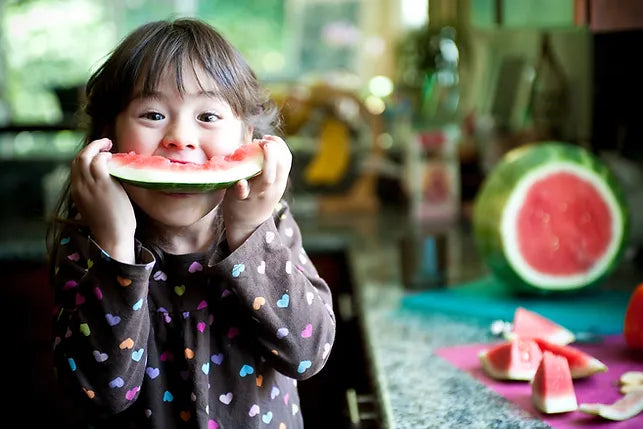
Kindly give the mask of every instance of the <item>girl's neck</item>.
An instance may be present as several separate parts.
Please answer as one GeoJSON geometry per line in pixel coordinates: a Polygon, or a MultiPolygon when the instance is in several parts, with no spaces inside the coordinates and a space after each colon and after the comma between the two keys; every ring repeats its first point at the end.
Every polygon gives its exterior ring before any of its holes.
{"type": "Polygon", "coordinates": [[[178,227],[159,224],[147,218],[142,230],[143,237],[159,247],[166,252],[172,254],[180,255],[207,251],[215,244],[219,241],[223,233],[223,223],[216,210],[214,210],[194,224],[187,226],[178,227]]]}

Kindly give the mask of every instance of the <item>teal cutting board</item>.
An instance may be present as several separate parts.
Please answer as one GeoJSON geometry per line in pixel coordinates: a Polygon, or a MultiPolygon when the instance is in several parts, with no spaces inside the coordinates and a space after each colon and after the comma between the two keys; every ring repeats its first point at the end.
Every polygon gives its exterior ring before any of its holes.
{"type": "Polygon", "coordinates": [[[479,317],[490,321],[497,320],[511,321],[515,310],[519,306],[536,312],[575,332],[585,332],[603,335],[616,334],[622,332],[624,316],[631,292],[598,290],[586,291],[575,295],[529,296],[515,296],[490,275],[471,282],[443,289],[436,289],[413,293],[409,292],[402,300],[402,308],[417,310],[425,312],[441,312],[479,317]]]}

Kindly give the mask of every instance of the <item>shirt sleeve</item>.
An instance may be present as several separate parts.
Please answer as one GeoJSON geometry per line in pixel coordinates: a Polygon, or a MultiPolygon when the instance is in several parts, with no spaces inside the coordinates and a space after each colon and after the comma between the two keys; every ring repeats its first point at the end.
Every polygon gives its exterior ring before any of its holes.
{"type": "Polygon", "coordinates": [[[54,343],[54,360],[59,378],[65,378],[64,384],[82,394],[101,409],[109,413],[117,413],[127,408],[137,396],[144,376],[147,356],[146,350],[150,327],[147,298],[150,274],[155,261],[152,253],[145,249],[137,242],[136,263],[131,265],[114,260],[95,243],[85,230],[77,228],[68,228],[62,236],[57,257],[53,283],[55,306],[53,325],[54,343]]]}
{"type": "Polygon", "coordinates": [[[324,279],[320,276],[304,250],[300,230],[286,202],[280,202],[273,217],[260,225],[244,243],[226,257],[212,265],[219,275],[225,277],[249,314],[252,328],[267,361],[280,372],[295,379],[306,379],[320,371],[326,363],[334,342],[336,328],[330,288],[324,279]]]}

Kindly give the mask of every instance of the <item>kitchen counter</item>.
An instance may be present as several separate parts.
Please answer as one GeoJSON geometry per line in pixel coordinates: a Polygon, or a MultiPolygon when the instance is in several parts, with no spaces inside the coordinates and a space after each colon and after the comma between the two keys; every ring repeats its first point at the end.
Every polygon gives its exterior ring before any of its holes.
{"type": "MultiPolygon", "coordinates": [[[[342,245],[348,253],[355,291],[353,304],[362,329],[370,374],[380,407],[382,428],[391,429],[456,428],[550,428],[548,424],[496,393],[469,374],[458,369],[434,353],[437,348],[498,340],[491,334],[489,322],[477,317],[452,313],[420,311],[401,305],[403,299],[421,291],[417,285],[408,284],[411,272],[419,269],[408,262],[414,259],[413,250],[408,248],[408,237],[442,237],[441,260],[444,284],[448,287],[478,279],[487,272],[478,257],[467,223],[428,227],[415,224],[402,214],[394,213],[388,215],[352,217],[343,221],[336,219],[312,225],[302,222],[307,249],[333,245],[327,237],[335,237],[335,245],[342,245]]],[[[640,271],[634,273],[626,269],[613,274],[611,281],[628,287],[634,279],[643,277],[640,271]]]]}

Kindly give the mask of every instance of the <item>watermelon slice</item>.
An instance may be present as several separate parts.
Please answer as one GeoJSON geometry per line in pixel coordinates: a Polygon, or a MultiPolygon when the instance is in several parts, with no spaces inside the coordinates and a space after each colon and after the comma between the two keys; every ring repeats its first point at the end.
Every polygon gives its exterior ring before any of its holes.
{"type": "Polygon", "coordinates": [[[581,412],[589,414],[598,415],[609,420],[622,421],[634,417],[643,411],[643,390],[636,390],[628,393],[618,400],[611,404],[591,403],[581,403],[578,408],[581,412]]]}
{"type": "Polygon", "coordinates": [[[472,222],[474,236],[482,258],[497,278],[511,288],[521,291],[548,293],[579,290],[599,283],[616,268],[623,255],[629,226],[629,214],[621,187],[605,163],[586,149],[576,145],[554,142],[544,142],[523,146],[509,151],[488,175],[475,198],[472,222]]]}
{"type": "Polygon", "coordinates": [[[570,370],[566,357],[556,355],[549,351],[545,351],[531,384],[531,395],[532,401],[535,407],[542,412],[547,414],[568,412],[576,410],[578,406],[570,370]]]}
{"type": "Polygon", "coordinates": [[[482,367],[486,374],[495,379],[502,380],[518,380],[527,381],[532,379],[537,369],[542,356],[542,353],[536,342],[530,339],[526,339],[516,338],[517,339],[504,342],[483,350],[480,352],[479,357],[482,367]]]}
{"type": "Polygon", "coordinates": [[[540,338],[554,344],[565,345],[575,341],[575,335],[569,330],[549,319],[537,313],[522,307],[517,307],[515,311],[510,331],[505,333],[505,336],[508,340],[517,336],[524,338],[540,338]]]}
{"type": "Polygon", "coordinates": [[[566,358],[568,363],[570,372],[573,379],[581,378],[589,376],[599,372],[605,372],[608,368],[604,363],[592,356],[576,348],[569,345],[560,345],[549,342],[541,338],[533,338],[543,352],[548,351],[562,357],[566,358]]]}
{"type": "Polygon", "coordinates": [[[110,175],[123,182],[146,188],[176,192],[205,192],[218,189],[227,188],[239,180],[251,178],[261,172],[263,163],[263,150],[257,142],[241,145],[234,153],[224,156],[217,156],[202,164],[173,162],[164,157],[141,155],[133,152],[113,154],[108,163],[108,168],[110,175]]]}

